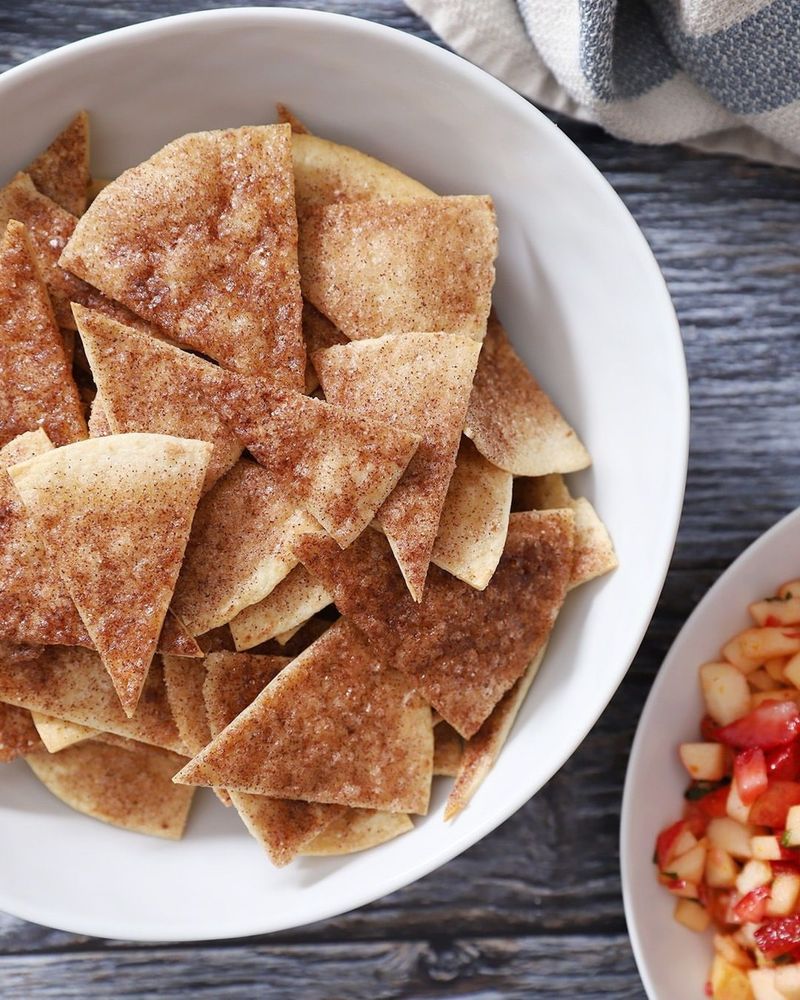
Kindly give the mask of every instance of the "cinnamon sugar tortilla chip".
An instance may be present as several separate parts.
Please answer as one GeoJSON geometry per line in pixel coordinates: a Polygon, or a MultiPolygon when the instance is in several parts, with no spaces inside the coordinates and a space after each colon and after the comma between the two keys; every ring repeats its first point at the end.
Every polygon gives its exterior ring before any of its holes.
{"type": "Polygon", "coordinates": [[[417,447],[419,438],[413,433],[352,414],[342,407],[296,393],[276,393],[265,380],[248,379],[222,372],[213,384],[210,377],[208,392],[239,438],[258,461],[268,469],[278,483],[343,546],[348,545],[370,523],[378,509],[400,479],[417,447]]]}
{"type": "MultiPolygon", "coordinates": [[[[274,864],[283,866],[293,859],[302,848],[312,840],[346,809],[342,806],[263,797],[240,791],[230,791],[229,795],[249,832],[264,848],[274,864]]],[[[208,715],[214,736],[242,713],[289,662],[289,658],[226,653],[211,654],[208,659],[208,675],[204,690],[208,715]]]]}
{"type": "Polygon", "coordinates": [[[347,338],[325,317],[308,302],[303,303],[303,334],[306,347],[306,355],[305,392],[310,396],[319,386],[319,380],[315,369],[313,365],[312,354],[317,351],[348,342],[347,338]]]}
{"type": "Polygon", "coordinates": [[[50,753],[56,753],[70,746],[96,736],[98,731],[84,726],[37,712],[32,712],[31,715],[33,723],[46,750],[50,753]]]}
{"type": "Polygon", "coordinates": [[[267,596],[286,576],[297,563],[292,544],[303,532],[315,530],[316,523],[287,496],[279,482],[265,469],[255,463],[242,460],[203,498],[198,506],[180,574],[175,589],[172,605],[180,620],[193,635],[200,635],[233,619],[240,611],[267,596]]]}
{"type": "Polygon", "coordinates": [[[488,197],[460,196],[453,197],[345,202],[313,208],[301,220],[299,252],[302,293],[352,341],[408,330],[434,330],[465,335],[481,341],[485,334],[494,277],[494,260],[497,250],[497,233],[492,202],[488,197]]]}
{"type": "Polygon", "coordinates": [[[21,498],[38,523],[43,540],[114,683],[126,712],[133,715],[154,652],[176,581],[211,452],[210,444],[159,435],[130,434],[91,439],[47,452],[12,467],[8,471],[21,498]]]}
{"type": "Polygon", "coordinates": [[[70,306],[73,301],[104,312],[122,322],[149,331],[153,329],[120,304],[108,299],[85,282],[61,268],[58,262],[62,250],[71,236],[78,221],[76,217],[37,190],[28,175],[20,173],[4,188],[0,189],[0,229],[4,228],[9,220],[16,220],[25,225],[28,230],[37,264],[51,297],[54,313],[59,326],[68,329],[75,329],[75,323],[70,306]]]}
{"type": "Polygon", "coordinates": [[[61,257],[61,265],[164,330],[170,337],[237,371],[266,376],[286,388],[302,389],[305,359],[301,330],[301,302],[297,261],[297,226],[293,188],[290,128],[283,124],[194,133],[172,141],[148,160],[128,170],[102,190],[78,224],[61,257]]]}
{"type": "Polygon", "coordinates": [[[487,333],[475,376],[464,433],[473,440],[478,450],[493,464],[517,476],[537,476],[555,472],[571,472],[587,467],[591,461],[588,452],[573,430],[515,352],[499,321],[492,315],[489,320],[487,333]]]}
{"type": "Polygon", "coordinates": [[[30,712],[23,708],[10,704],[0,702],[0,763],[8,763],[22,755],[44,750],[44,746],[34,725],[30,712]]]}
{"type": "Polygon", "coordinates": [[[79,216],[85,211],[90,180],[89,161],[89,120],[86,111],[80,111],[39,156],[24,171],[30,176],[38,190],[75,216],[79,216]]]}
{"type": "Polygon", "coordinates": [[[512,496],[512,476],[484,459],[468,439],[463,438],[460,446],[455,469],[449,485],[431,558],[436,565],[479,590],[486,588],[501,557],[507,532],[512,496]]]}
{"type": "Polygon", "coordinates": [[[182,657],[195,659],[203,657],[204,651],[176,617],[172,610],[167,611],[157,645],[157,652],[177,657],[182,657]]]}
{"type": "Polygon", "coordinates": [[[575,554],[570,587],[575,587],[617,568],[618,562],[612,541],[606,528],[591,503],[585,498],[573,498],[562,477],[557,474],[536,478],[515,480],[514,505],[519,510],[569,508],[574,512],[576,529],[575,544],[575,554]]]}
{"type": "Polygon", "coordinates": [[[102,396],[98,390],[91,404],[90,412],[88,422],[88,428],[90,437],[100,437],[107,436],[113,433],[103,403],[102,396]]]}
{"type": "Polygon", "coordinates": [[[362,417],[385,421],[418,434],[422,439],[401,480],[378,513],[378,519],[391,544],[412,595],[417,600],[421,599],[431,554],[456,457],[480,345],[464,336],[428,333],[395,335],[334,347],[313,356],[327,398],[362,417]]]}
{"type": "Polygon", "coordinates": [[[182,770],[175,780],[193,784],[214,784],[255,794],[400,812],[426,813],[432,773],[433,741],[429,707],[412,693],[405,678],[395,671],[383,669],[354,626],[341,619],[279,674],[246,709],[182,770]]]}
{"type": "Polygon", "coordinates": [[[276,112],[279,124],[288,124],[291,128],[292,134],[309,134],[309,130],[301,120],[285,105],[281,103],[276,103],[276,112]]]}
{"type": "Polygon", "coordinates": [[[40,276],[25,226],[13,220],[7,224],[0,246],[0,446],[24,432],[44,428],[54,443],[60,445],[87,437],[87,430],[79,396],[64,349],[64,342],[54,316],[47,290],[40,276]]]}
{"type": "Polygon", "coordinates": [[[407,814],[381,812],[359,809],[348,809],[342,816],[335,820],[300,852],[303,856],[331,856],[351,854],[377,846],[413,829],[413,823],[407,814]]]}
{"type": "Polygon", "coordinates": [[[544,655],[545,647],[541,648],[523,675],[505,695],[478,731],[466,742],[454,784],[445,806],[444,819],[449,821],[465,808],[493,766],[509,734],[520,708],[537,673],[544,655]]]}
{"type": "Polygon", "coordinates": [[[131,831],[174,840],[180,839],[186,824],[194,790],[172,784],[172,776],[185,759],[167,751],[148,748],[129,750],[90,741],[67,748],[55,754],[31,754],[26,756],[26,761],[38,779],[60,800],[77,811],[93,818],[131,831]]]}
{"type": "Polygon", "coordinates": [[[458,774],[464,749],[464,742],[459,734],[446,722],[442,722],[434,727],[434,755],[433,772],[435,776],[448,776],[453,777],[458,774]]]}
{"type": "Polygon", "coordinates": [[[312,207],[336,202],[381,199],[410,199],[435,197],[434,193],[419,182],[382,162],[358,150],[311,135],[297,133],[293,128],[292,147],[297,208],[301,217],[312,207]]]}
{"type": "Polygon", "coordinates": [[[136,713],[130,719],[122,709],[110,678],[97,654],[80,648],[54,646],[43,649],[34,659],[23,659],[4,653],[0,656],[0,700],[33,711],[85,726],[103,733],[109,733],[183,753],[186,749],[180,739],[167,700],[160,661],[154,662],[146,678],[136,713]]]}
{"type": "Polygon", "coordinates": [[[283,644],[312,616],[330,604],[333,599],[326,589],[310,575],[304,567],[296,566],[282,582],[265,598],[241,611],[229,624],[237,650],[245,650],[275,637],[283,644]]]}
{"type": "Polygon", "coordinates": [[[465,739],[475,734],[505,692],[512,686],[547,640],[567,591],[573,560],[574,516],[567,510],[512,514],[503,556],[487,589],[480,592],[433,566],[422,602],[416,605],[406,591],[385,537],[369,530],[343,552],[320,536],[305,536],[295,548],[302,563],[333,593],[338,609],[363,631],[375,652],[385,664],[402,672],[423,696],[465,739]]]}
{"type": "Polygon", "coordinates": [[[136,432],[164,434],[207,441],[214,446],[204,486],[207,491],[238,460],[243,448],[216,410],[207,399],[203,390],[203,379],[208,369],[206,363],[179,349],[117,322],[101,313],[76,306],[73,310],[83,344],[101,400],[102,409],[111,432],[116,434],[136,432]]]}

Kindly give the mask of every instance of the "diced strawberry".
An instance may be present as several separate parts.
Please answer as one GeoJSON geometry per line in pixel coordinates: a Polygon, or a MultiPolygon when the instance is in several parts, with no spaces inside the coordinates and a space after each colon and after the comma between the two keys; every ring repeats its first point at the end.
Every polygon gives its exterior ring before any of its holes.
{"type": "Polygon", "coordinates": [[[687,880],[685,879],[665,878],[663,883],[668,890],[675,891],[684,890],[687,886],[687,880]]]}
{"type": "MultiPolygon", "coordinates": [[[[687,802],[684,812],[684,820],[689,830],[695,837],[699,839],[705,835],[711,817],[705,812],[701,804],[703,799],[697,801],[687,802]]],[[[725,815],[724,812],[719,815],[725,815]]]]}
{"type": "Polygon", "coordinates": [[[675,841],[685,827],[685,822],[680,820],[665,829],[658,835],[656,843],[656,859],[659,870],[664,871],[668,866],[668,864],[671,859],[671,850],[675,841]]]}
{"type": "Polygon", "coordinates": [[[762,794],[767,790],[768,782],[765,756],[763,750],[751,748],[737,754],[734,761],[734,779],[736,783],[740,799],[746,805],[750,805],[762,794]]]}
{"type": "Polygon", "coordinates": [[[753,803],[748,820],[753,824],[781,830],[785,828],[787,812],[791,806],[800,804],[800,783],[787,781],[772,781],[765,792],[753,803]]]}
{"type": "Polygon", "coordinates": [[[711,981],[706,981],[704,989],[705,995],[710,998],[713,997],[713,987],[711,981]]]}
{"type": "Polygon", "coordinates": [[[789,781],[798,781],[800,777],[800,743],[794,742],[789,745],[771,751],[766,754],[766,765],[769,779],[773,779],[789,781]]]}
{"type": "Polygon", "coordinates": [[[777,627],[781,625],[780,620],[776,616],[772,615],[767,615],[766,619],[764,620],[763,625],[767,627],[777,627]]]}
{"type": "MultiPolygon", "coordinates": [[[[690,804],[697,807],[708,819],[719,818],[724,818],[727,814],[727,800],[729,795],[730,789],[729,785],[725,785],[711,792],[690,804]]],[[[697,836],[694,830],[691,831],[697,836]]]]}
{"type": "Polygon", "coordinates": [[[754,931],[754,937],[759,948],[766,956],[771,958],[785,954],[800,946],[800,914],[769,921],[754,931]]]}
{"type": "Polygon", "coordinates": [[[782,874],[800,874],[800,858],[791,858],[782,856],[789,853],[789,849],[781,848],[782,859],[770,862],[773,875],[782,874]]]}
{"type": "Polygon", "coordinates": [[[737,920],[742,923],[760,923],[764,918],[766,911],[766,906],[770,896],[769,886],[763,885],[754,889],[741,898],[733,907],[733,912],[737,920]]]}
{"type": "Polygon", "coordinates": [[[716,739],[720,742],[740,750],[751,748],[772,749],[790,744],[800,735],[800,709],[794,701],[767,700],[763,702],[754,710],[717,731],[716,739]]]}
{"type": "Polygon", "coordinates": [[[705,714],[702,719],[700,726],[701,735],[704,742],[716,742],[716,733],[718,728],[717,724],[710,715],[705,714]]]}

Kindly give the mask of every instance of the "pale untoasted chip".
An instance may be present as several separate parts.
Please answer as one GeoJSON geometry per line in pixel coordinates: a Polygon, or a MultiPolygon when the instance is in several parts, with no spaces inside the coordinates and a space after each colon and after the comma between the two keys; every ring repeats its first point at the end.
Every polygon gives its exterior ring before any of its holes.
{"type": "Polygon", "coordinates": [[[90,180],[89,161],[89,120],[86,111],[80,111],[52,142],[26,169],[38,190],[75,216],[79,216],[85,211],[90,180]]]}
{"type": "MultiPolygon", "coordinates": [[[[334,805],[270,798],[239,791],[233,791],[228,794],[251,835],[261,844],[274,864],[281,866],[292,860],[302,848],[345,811],[346,807],[334,805]]],[[[204,689],[205,699],[212,730],[215,736],[246,709],[261,692],[289,662],[289,658],[226,653],[222,652],[208,656],[208,674],[204,689]]]]}
{"type": "Polygon", "coordinates": [[[64,349],[64,342],[54,316],[47,290],[40,276],[25,226],[13,220],[7,224],[0,246],[0,447],[21,433],[43,428],[54,443],[59,445],[86,438],[87,430],[79,396],[64,349]]]}
{"type": "Polygon", "coordinates": [[[335,820],[300,852],[303,856],[330,856],[351,854],[377,846],[413,829],[413,823],[407,814],[379,812],[371,810],[349,809],[339,819],[335,820]]]}
{"type": "Polygon", "coordinates": [[[338,344],[343,344],[348,342],[347,338],[325,317],[308,302],[303,303],[303,334],[306,347],[307,360],[305,378],[305,393],[311,395],[319,385],[319,380],[312,359],[313,353],[338,344]]]}
{"type": "Polygon", "coordinates": [[[297,393],[275,393],[266,381],[221,373],[213,383],[209,376],[208,392],[237,435],[257,460],[269,470],[279,484],[343,546],[348,545],[370,523],[378,509],[397,483],[415,452],[419,439],[414,433],[353,415],[344,408],[297,393]]]}
{"type": "Polygon", "coordinates": [[[61,252],[72,234],[77,223],[77,218],[37,190],[27,173],[17,175],[0,193],[0,231],[12,219],[21,222],[28,229],[36,261],[51,297],[54,312],[59,326],[68,329],[75,329],[75,323],[70,306],[70,302],[76,302],[106,313],[124,323],[146,329],[151,328],[119,303],[111,301],[89,285],[60,267],[58,263],[61,252]]]}
{"type": "Polygon", "coordinates": [[[84,726],[37,712],[32,712],[31,715],[33,723],[48,753],[56,753],[70,746],[97,735],[97,731],[84,726]]]}
{"type": "Polygon", "coordinates": [[[203,392],[203,380],[208,368],[206,363],[179,349],[117,322],[101,313],[76,306],[73,311],[101,401],[102,411],[112,434],[138,432],[164,434],[207,441],[214,446],[204,486],[207,491],[238,460],[243,447],[203,392]]]}
{"type": "Polygon", "coordinates": [[[555,472],[567,473],[587,467],[591,461],[589,454],[574,431],[516,353],[497,318],[493,314],[489,320],[487,333],[475,376],[464,433],[473,440],[478,450],[495,465],[517,476],[537,476],[555,472]]]}
{"type": "Polygon", "coordinates": [[[331,348],[313,356],[327,398],[361,416],[389,422],[419,434],[422,439],[402,479],[378,513],[378,520],[388,536],[410,591],[417,601],[421,598],[443,506],[454,467],[480,345],[465,337],[445,334],[419,333],[396,335],[331,348]]]}
{"type": "Polygon", "coordinates": [[[444,819],[449,821],[465,808],[493,766],[507,738],[522,704],[541,664],[546,647],[542,647],[527,668],[523,675],[505,695],[478,731],[466,742],[456,779],[445,806],[444,819]]]}
{"type": "Polygon", "coordinates": [[[240,612],[229,624],[237,650],[246,650],[274,637],[284,644],[312,616],[330,604],[333,599],[324,586],[314,579],[303,566],[297,566],[267,597],[240,612]]]}
{"type": "Polygon", "coordinates": [[[295,194],[299,216],[304,215],[311,207],[343,201],[358,201],[374,199],[407,199],[435,197],[434,193],[419,182],[382,162],[358,150],[307,134],[298,134],[293,127],[292,146],[295,183],[295,194]]]}
{"type": "Polygon", "coordinates": [[[0,763],[8,763],[20,756],[30,753],[43,751],[44,747],[32,720],[31,713],[25,709],[11,704],[0,702],[0,763]]]}
{"type": "Polygon", "coordinates": [[[575,555],[570,586],[575,587],[617,568],[618,561],[610,535],[591,503],[585,497],[573,498],[562,477],[556,474],[535,478],[516,479],[514,493],[514,506],[520,510],[570,508],[575,516],[575,555]]]}
{"type": "Polygon", "coordinates": [[[352,341],[408,330],[432,330],[463,334],[480,341],[485,335],[494,276],[494,260],[497,250],[497,233],[492,202],[488,197],[461,196],[391,201],[360,201],[323,206],[309,210],[301,220],[299,250],[302,294],[352,341]]]}
{"type": "Polygon", "coordinates": [[[44,649],[33,659],[25,659],[3,652],[0,656],[0,701],[82,725],[103,733],[109,733],[183,753],[187,750],[181,741],[168,704],[160,661],[154,662],[147,676],[135,716],[128,718],[122,708],[110,678],[97,653],[75,647],[52,646],[44,649]]]}
{"type": "Polygon", "coordinates": [[[461,443],[454,472],[449,485],[431,558],[436,565],[479,590],[484,589],[489,582],[501,557],[507,532],[512,496],[512,476],[488,462],[466,437],[461,443]]]}
{"type": "Polygon", "coordinates": [[[466,739],[475,734],[505,692],[515,683],[548,638],[567,591],[573,560],[574,515],[568,510],[512,514],[504,554],[487,589],[480,592],[433,566],[422,602],[416,605],[406,590],[385,537],[371,529],[342,552],[323,536],[305,536],[295,548],[302,562],[330,590],[340,611],[361,629],[382,661],[402,672],[436,710],[466,739]]]}
{"type": "Polygon", "coordinates": [[[301,332],[301,302],[296,252],[297,226],[293,189],[290,128],[284,124],[195,133],[174,140],[148,160],[128,170],[102,190],[78,224],[61,257],[61,265],[167,332],[172,338],[236,370],[266,377],[287,388],[303,389],[305,355],[301,332]]]}
{"type": "Polygon", "coordinates": [[[192,784],[212,784],[262,795],[400,812],[426,813],[432,774],[433,741],[429,707],[411,691],[405,678],[399,672],[383,669],[355,627],[342,618],[277,676],[246,710],[180,772],[176,780],[192,784]]]}
{"type": "Polygon", "coordinates": [[[126,713],[133,714],[156,647],[181,563],[211,452],[210,444],[159,435],[128,434],[91,439],[44,453],[10,468],[8,472],[27,509],[33,513],[50,554],[113,681],[126,713]]]}
{"type": "Polygon", "coordinates": [[[175,589],[172,605],[179,618],[192,634],[199,635],[228,622],[242,610],[260,600],[272,591],[297,563],[292,544],[305,531],[314,531],[316,523],[287,496],[280,483],[265,469],[255,463],[242,460],[202,499],[197,509],[183,564],[175,589]]]}
{"type": "Polygon", "coordinates": [[[447,723],[442,720],[438,725],[434,726],[434,757],[433,772],[435,776],[448,776],[453,777],[458,774],[464,749],[464,742],[459,734],[447,723]]]}
{"type": "Polygon", "coordinates": [[[174,784],[171,779],[183,762],[183,758],[164,750],[145,748],[132,751],[89,740],[54,754],[29,754],[25,759],[36,776],[56,797],[75,810],[93,818],[131,831],[174,840],[180,839],[186,824],[194,790],[174,784]]]}

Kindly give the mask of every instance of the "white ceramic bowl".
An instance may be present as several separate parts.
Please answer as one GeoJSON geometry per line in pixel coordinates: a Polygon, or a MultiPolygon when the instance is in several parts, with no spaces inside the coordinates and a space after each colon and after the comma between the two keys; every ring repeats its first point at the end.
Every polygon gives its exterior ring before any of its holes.
{"type": "Polygon", "coordinates": [[[30,920],[83,933],[143,940],[218,939],[302,925],[366,903],[431,871],[485,836],[533,795],[568,758],[603,710],[627,669],[652,614],[673,546],[684,487],[688,429],[687,384],[680,337],[666,288],[645,240],[613,190],[559,130],[525,101],[480,70],[432,45],[361,20],[292,10],[248,9],[186,15],[112,32],[35,59],[0,78],[0,120],[4,122],[0,177],[9,176],[31,158],[79,106],[92,113],[95,173],[110,176],[145,158],[165,142],[188,131],[273,120],[273,101],[284,101],[322,135],[368,150],[443,193],[492,193],[502,234],[495,301],[517,347],[581,433],[594,456],[595,466],[577,480],[608,523],[621,559],[620,571],[571,595],[539,677],[499,763],[466,812],[448,827],[440,820],[445,788],[437,790],[431,813],[414,832],[376,850],[344,860],[306,860],[276,872],[230,810],[221,809],[209,792],[201,794],[182,844],[163,843],[109,828],[71,812],[35,783],[21,762],[0,770],[0,907],[30,920]]]}
{"type": "Polygon", "coordinates": [[[782,582],[800,577],[800,509],[791,513],[753,543],[714,584],[683,627],[661,667],[641,717],[630,756],[623,801],[621,833],[621,863],[625,910],[638,968],[651,1000],[701,999],[713,956],[711,932],[700,936],[673,921],[674,898],[657,884],[652,859],[656,836],[668,824],[680,818],[688,779],[677,755],[677,743],[698,739],[700,720],[705,711],[698,678],[699,665],[718,658],[720,648],[735,633],[752,624],[746,608],[750,602],[772,594],[782,582]]]}

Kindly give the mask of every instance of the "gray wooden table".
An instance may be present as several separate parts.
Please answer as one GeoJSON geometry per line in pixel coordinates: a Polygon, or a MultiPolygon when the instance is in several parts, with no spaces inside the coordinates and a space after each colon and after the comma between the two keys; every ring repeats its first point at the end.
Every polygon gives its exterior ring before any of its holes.
{"type": "MultiPolygon", "coordinates": [[[[800,450],[798,444],[800,345],[800,177],[790,171],[694,154],[678,147],[648,148],[616,141],[593,127],[559,119],[559,124],[609,179],[641,225],[666,275],[682,326],[692,390],[692,445],[686,504],[675,556],[657,612],[627,679],[582,748],[538,796],[484,842],[422,881],[354,913],[290,933],[216,944],[149,946],[97,940],[55,931],[0,914],[0,997],[156,997],[385,998],[438,996],[487,998],[574,997],[643,997],[627,937],[618,875],[618,822],[625,767],[636,723],[659,663],[692,607],[731,560],[754,538],[800,501],[800,450]]],[[[61,44],[108,29],[179,11],[227,5],[219,0],[128,0],[102,5],[86,0],[1,0],[0,5],[0,70],[61,44]]],[[[357,14],[436,40],[400,0],[294,1],[293,6],[357,14]]]]}

